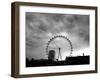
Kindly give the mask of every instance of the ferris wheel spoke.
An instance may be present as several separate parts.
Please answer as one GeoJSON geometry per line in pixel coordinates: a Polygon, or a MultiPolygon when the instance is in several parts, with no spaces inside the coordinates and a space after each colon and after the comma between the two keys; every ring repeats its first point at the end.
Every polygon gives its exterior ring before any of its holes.
{"type": "Polygon", "coordinates": [[[57,44],[56,44],[54,40],[55,47],[56,46],[58,48],[59,48],[57,44]]]}

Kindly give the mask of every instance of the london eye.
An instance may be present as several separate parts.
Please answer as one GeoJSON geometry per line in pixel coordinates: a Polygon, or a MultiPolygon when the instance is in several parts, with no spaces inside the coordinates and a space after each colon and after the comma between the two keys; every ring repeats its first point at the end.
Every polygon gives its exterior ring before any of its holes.
{"type": "Polygon", "coordinates": [[[57,61],[66,60],[64,59],[68,56],[72,56],[71,55],[73,51],[73,48],[71,40],[66,36],[60,35],[56,35],[58,36],[53,36],[48,42],[46,48],[46,54],[48,55],[48,59],[55,60],[53,61],[57,61]]]}

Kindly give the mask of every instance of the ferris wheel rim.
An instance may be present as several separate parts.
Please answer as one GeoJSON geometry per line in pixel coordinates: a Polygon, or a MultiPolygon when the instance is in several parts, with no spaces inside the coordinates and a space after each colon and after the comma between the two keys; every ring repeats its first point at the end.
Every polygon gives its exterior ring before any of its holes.
{"type": "Polygon", "coordinates": [[[48,49],[49,45],[54,39],[59,38],[63,38],[67,40],[70,46],[70,56],[72,54],[73,50],[73,48],[71,40],[66,36],[60,35],[55,35],[57,36],[53,36],[48,42],[46,48],[46,53],[48,56],[48,49]]]}

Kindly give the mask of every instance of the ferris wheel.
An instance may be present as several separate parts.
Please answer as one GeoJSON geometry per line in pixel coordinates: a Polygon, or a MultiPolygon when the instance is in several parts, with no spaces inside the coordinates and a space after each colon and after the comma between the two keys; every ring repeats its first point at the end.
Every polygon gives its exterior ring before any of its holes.
{"type": "Polygon", "coordinates": [[[61,60],[65,60],[66,56],[71,56],[72,52],[73,52],[73,48],[71,40],[66,36],[60,35],[59,35],[52,37],[48,42],[46,48],[46,53],[48,56],[48,58],[50,58],[50,54],[52,54],[51,57],[51,59],[60,61],[61,60]]]}

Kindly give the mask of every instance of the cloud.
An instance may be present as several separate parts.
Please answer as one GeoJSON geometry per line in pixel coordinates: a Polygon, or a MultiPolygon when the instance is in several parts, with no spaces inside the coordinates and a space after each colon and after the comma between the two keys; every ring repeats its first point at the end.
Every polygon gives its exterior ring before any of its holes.
{"type": "Polygon", "coordinates": [[[89,46],[89,15],[82,15],[66,14],[60,14],[38,13],[26,12],[26,56],[29,58],[37,58],[35,59],[43,58],[47,58],[45,51],[46,45],[48,44],[46,44],[49,40],[49,39],[53,37],[53,35],[57,35],[63,33],[67,33],[68,35],[68,37],[71,41],[75,50],[82,49],[89,46]]]}

